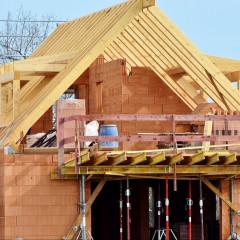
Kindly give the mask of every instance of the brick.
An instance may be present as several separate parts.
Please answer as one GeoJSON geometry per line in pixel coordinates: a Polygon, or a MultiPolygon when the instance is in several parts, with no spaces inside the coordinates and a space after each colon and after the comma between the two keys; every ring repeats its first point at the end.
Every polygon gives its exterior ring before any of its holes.
{"type": "Polygon", "coordinates": [[[17,185],[17,177],[15,176],[4,176],[3,178],[2,176],[3,185],[6,186],[13,186],[17,185]]]}
{"type": "Polygon", "coordinates": [[[125,104],[122,108],[122,113],[125,114],[132,114],[136,113],[136,108],[135,104],[125,104]]]}
{"type": "Polygon", "coordinates": [[[148,107],[149,113],[154,114],[162,114],[163,112],[163,105],[161,104],[149,104],[148,107]]]}
{"type": "Polygon", "coordinates": [[[132,66],[131,71],[132,76],[142,76],[146,75],[146,68],[142,67],[133,67],[132,66]]]}
{"type": "Polygon", "coordinates": [[[179,103],[179,97],[178,96],[174,94],[175,95],[168,95],[167,98],[167,103],[174,104],[172,103],[177,104],[179,103]]]}
{"type": "Polygon", "coordinates": [[[4,223],[5,221],[4,226],[12,227],[10,226],[16,226],[17,222],[16,216],[5,216],[4,221],[5,219],[4,223]]]}
{"type": "Polygon", "coordinates": [[[142,85],[142,79],[141,75],[139,76],[130,76],[128,82],[129,85],[142,85]]]}
{"type": "Polygon", "coordinates": [[[128,94],[130,96],[134,95],[135,93],[136,95],[136,86],[123,85],[122,88],[122,93],[124,94],[128,94]]]}
{"type": "Polygon", "coordinates": [[[140,95],[133,95],[135,96],[130,96],[129,99],[129,104],[135,104],[142,103],[142,96],[140,95]]]}
{"type": "Polygon", "coordinates": [[[36,163],[52,163],[53,158],[52,155],[44,154],[40,154],[42,155],[34,155],[33,161],[36,163]]]}
{"type": "Polygon", "coordinates": [[[3,162],[6,163],[14,163],[15,161],[14,156],[16,155],[10,154],[8,155],[4,155],[3,160],[4,158],[3,162]]]}
{"type": "Polygon", "coordinates": [[[143,104],[136,104],[136,113],[139,114],[148,114],[149,113],[148,106],[143,104]]]}
{"type": "Polygon", "coordinates": [[[146,96],[142,96],[142,104],[144,105],[153,104],[155,99],[154,100],[154,96],[152,95],[148,95],[146,96]]]}
{"type": "Polygon", "coordinates": [[[136,94],[140,95],[144,94],[142,95],[147,94],[149,93],[149,87],[147,86],[136,86],[136,94]]]}

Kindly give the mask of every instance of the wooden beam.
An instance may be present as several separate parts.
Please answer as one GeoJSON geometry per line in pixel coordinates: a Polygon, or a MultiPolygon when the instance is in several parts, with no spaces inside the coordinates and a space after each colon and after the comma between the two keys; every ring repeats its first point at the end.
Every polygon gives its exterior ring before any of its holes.
{"type": "Polygon", "coordinates": [[[20,71],[21,73],[21,75],[40,74],[42,75],[45,73],[46,75],[53,72],[54,73],[60,72],[63,68],[65,68],[67,64],[59,64],[41,63],[42,64],[29,62],[28,63],[22,64],[18,64],[14,65],[14,70],[16,71],[20,71]]]}
{"type": "Polygon", "coordinates": [[[145,8],[150,7],[155,5],[155,0],[142,0],[143,4],[143,8],[145,8]]]}
{"type": "Polygon", "coordinates": [[[73,58],[77,55],[78,51],[67,51],[69,52],[58,53],[60,54],[55,54],[40,56],[34,56],[34,54],[28,58],[23,60],[19,60],[14,62],[14,66],[20,67],[21,65],[32,64],[37,64],[57,63],[61,63],[65,61],[69,60],[73,58]]]}
{"type": "MultiPolygon", "coordinates": [[[[128,165],[120,165],[108,167],[100,165],[96,166],[91,166],[82,166],[79,170],[79,174],[104,174],[109,171],[113,172],[117,174],[162,174],[166,173],[173,174],[173,170],[172,166],[162,165],[152,165],[154,166],[146,165],[137,165],[137,169],[135,165],[132,166],[128,165]]],[[[187,175],[192,174],[199,174],[214,175],[216,178],[221,177],[224,175],[240,175],[240,166],[234,165],[190,165],[181,165],[179,164],[176,169],[176,174],[183,174],[187,175]]],[[[69,167],[63,166],[60,173],[68,175],[68,174],[73,175],[75,174],[75,167],[69,167]]]]}
{"type": "MultiPolygon", "coordinates": [[[[205,121],[203,133],[203,136],[210,136],[212,135],[213,121],[205,121]]],[[[204,141],[202,144],[203,147],[204,145],[205,150],[209,150],[210,142],[211,141],[204,141]]]]}
{"type": "MultiPolygon", "coordinates": [[[[87,214],[95,200],[101,191],[105,184],[107,180],[107,178],[106,176],[102,178],[99,183],[95,189],[93,193],[89,198],[86,205],[86,214],[87,214]]],[[[83,214],[81,212],[71,228],[66,237],[68,238],[66,239],[73,239],[73,238],[76,233],[74,230],[74,226],[75,227],[79,228],[83,218],[83,214]]]]}
{"type": "Polygon", "coordinates": [[[219,162],[219,154],[217,153],[215,153],[210,156],[206,157],[206,164],[209,165],[213,164],[217,162],[219,162]]]}
{"type": "Polygon", "coordinates": [[[80,151],[80,156],[78,158],[78,165],[80,165],[89,161],[90,161],[90,154],[88,149],[84,149],[80,151]]]}
{"type": "Polygon", "coordinates": [[[143,153],[131,154],[127,154],[127,159],[126,164],[129,165],[127,164],[131,165],[135,165],[143,162],[146,160],[146,153],[142,152],[143,153]]]}
{"type": "Polygon", "coordinates": [[[32,56],[37,58],[37,55],[46,54],[50,55],[55,53],[59,53],[59,51],[66,52],[70,44],[73,44],[72,49],[76,49],[77,45],[79,52],[75,57],[69,61],[67,67],[65,68],[58,74],[42,89],[38,93],[32,100],[27,109],[21,112],[11,128],[11,132],[7,128],[4,130],[5,134],[0,141],[0,145],[14,145],[19,139],[19,135],[18,133],[22,131],[25,134],[32,125],[39,119],[69,86],[71,86],[74,82],[91,64],[123,30],[142,9],[142,1],[138,0],[139,1],[128,1],[111,8],[107,9],[72,22],[80,38],[75,36],[77,36],[75,30],[73,36],[69,32],[69,25],[66,24],[61,27],[62,34],[65,33],[63,42],[63,35],[58,34],[59,30],[48,39],[55,39],[55,41],[45,41],[40,47],[32,56]],[[81,25],[86,20],[87,23],[92,22],[92,26],[87,25],[89,24],[81,25]],[[95,21],[98,17],[102,21],[95,21]],[[68,39],[72,36],[76,38],[72,39],[68,39]]]}
{"type": "Polygon", "coordinates": [[[166,160],[165,153],[166,152],[162,152],[149,156],[147,156],[147,160],[146,164],[153,165],[159,164],[160,163],[166,160]]]}
{"type": "Polygon", "coordinates": [[[190,162],[187,164],[190,165],[197,164],[198,163],[204,160],[205,160],[204,153],[205,152],[201,151],[191,156],[190,157],[190,162]]]}
{"type": "Polygon", "coordinates": [[[210,183],[208,179],[202,176],[201,179],[204,184],[208,187],[222,200],[237,214],[240,215],[240,210],[230,201],[229,201],[228,197],[227,197],[220,192],[215,186],[210,183]]]}
{"type": "Polygon", "coordinates": [[[14,71],[16,72],[14,72],[13,89],[13,97],[12,101],[13,107],[13,119],[16,119],[20,112],[20,77],[19,72],[14,71]]]}
{"type": "MultiPolygon", "coordinates": [[[[200,51],[179,31],[175,25],[171,23],[167,17],[158,9],[156,7],[148,8],[155,20],[159,29],[162,29],[163,35],[168,38],[171,43],[172,48],[176,45],[175,51],[175,55],[183,59],[179,63],[185,70],[192,77],[217,104],[227,110],[225,106],[222,104],[221,99],[218,94],[209,81],[209,77],[207,76],[206,71],[213,77],[219,90],[224,96],[230,107],[231,105],[231,110],[238,110],[240,107],[240,93],[230,82],[204,54],[200,51]]],[[[147,9],[142,12],[147,12],[147,9]]]]}
{"type": "Polygon", "coordinates": [[[5,117],[7,102],[7,97],[6,86],[4,86],[4,85],[0,83],[0,113],[1,117],[2,117],[6,118],[5,117]]]}
{"type": "Polygon", "coordinates": [[[173,165],[177,163],[178,163],[183,160],[183,152],[178,152],[180,153],[177,153],[171,156],[170,157],[169,165],[173,165]]]}
{"type": "Polygon", "coordinates": [[[165,70],[168,75],[185,74],[184,73],[186,74],[184,70],[181,66],[176,66],[178,67],[170,68],[165,70]]]}
{"type": "Polygon", "coordinates": [[[228,165],[233,163],[237,161],[236,154],[237,153],[233,153],[231,154],[230,154],[224,157],[224,163],[222,164],[227,165],[228,165]]]}
{"type": "Polygon", "coordinates": [[[108,153],[108,159],[106,163],[104,164],[106,165],[110,165],[114,166],[119,164],[122,163],[127,160],[126,155],[126,153],[125,152],[121,152],[121,153],[110,155],[108,153]]]}
{"type": "Polygon", "coordinates": [[[96,166],[108,160],[107,155],[107,153],[105,152],[98,152],[97,154],[90,158],[92,159],[83,165],[87,165],[85,164],[90,165],[96,166]]]}
{"type": "Polygon", "coordinates": [[[231,59],[218,57],[214,56],[207,56],[212,63],[222,72],[235,72],[240,71],[240,61],[238,60],[231,59]]]}
{"type": "Polygon", "coordinates": [[[201,95],[192,85],[192,84],[187,81],[183,75],[181,78],[176,81],[179,86],[187,93],[189,94],[196,103],[196,106],[201,103],[203,103],[207,102],[201,95]]]}
{"type": "Polygon", "coordinates": [[[0,84],[7,83],[14,80],[14,71],[10,71],[12,72],[8,72],[0,75],[0,83],[2,83],[0,84]]]}

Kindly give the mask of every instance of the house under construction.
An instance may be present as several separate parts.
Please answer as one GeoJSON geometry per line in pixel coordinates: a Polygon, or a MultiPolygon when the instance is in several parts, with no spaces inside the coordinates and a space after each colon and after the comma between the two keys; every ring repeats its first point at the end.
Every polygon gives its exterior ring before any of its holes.
{"type": "Polygon", "coordinates": [[[240,239],[240,200],[239,180],[240,166],[240,93],[239,89],[240,71],[240,61],[205,55],[162,13],[153,0],[129,0],[123,3],[60,25],[35,51],[29,58],[0,66],[0,198],[0,239],[125,239],[129,240],[170,239],[240,239]],[[118,135],[86,134],[86,126],[93,122],[98,122],[98,131],[105,126],[117,127],[118,135]],[[103,142],[117,142],[117,147],[103,147],[103,142]],[[63,95],[71,94],[71,99],[58,99],[63,95]]]}

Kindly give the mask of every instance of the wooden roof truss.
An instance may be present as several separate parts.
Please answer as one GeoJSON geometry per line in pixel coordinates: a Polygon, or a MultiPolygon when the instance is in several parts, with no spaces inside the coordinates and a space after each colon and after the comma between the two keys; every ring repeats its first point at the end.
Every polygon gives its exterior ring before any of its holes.
{"type": "Polygon", "coordinates": [[[206,56],[197,49],[155,5],[154,0],[131,0],[123,3],[66,23],[59,26],[28,59],[7,64],[0,67],[0,146],[10,145],[14,146],[18,143],[28,130],[59,97],[64,92],[69,88],[100,54],[104,54],[106,61],[122,58],[126,59],[127,67],[130,71],[132,66],[142,66],[151,68],[193,111],[200,103],[207,102],[206,98],[210,97],[222,110],[240,110],[240,91],[228,80],[239,81],[240,62],[232,60],[206,56]],[[21,88],[21,80],[27,83],[21,88]]]}

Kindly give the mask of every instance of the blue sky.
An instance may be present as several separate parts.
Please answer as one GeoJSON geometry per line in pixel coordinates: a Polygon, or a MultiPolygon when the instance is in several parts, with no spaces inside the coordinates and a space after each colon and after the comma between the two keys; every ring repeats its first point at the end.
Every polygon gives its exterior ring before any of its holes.
{"type": "MultiPolygon", "coordinates": [[[[240,59],[240,28],[239,26],[240,0],[160,0],[156,0],[156,4],[177,26],[192,42],[206,54],[236,59],[240,59]]],[[[41,18],[42,15],[48,15],[53,14],[58,20],[71,20],[104,8],[123,2],[122,0],[90,0],[86,1],[76,0],[61,1],[57,0],[43,0],[39,1],[29,0],[0,0],[0,19],[5,19],[9,10],[13,15],[21,5],[25,10],[29,10],[41,18]]]]}

